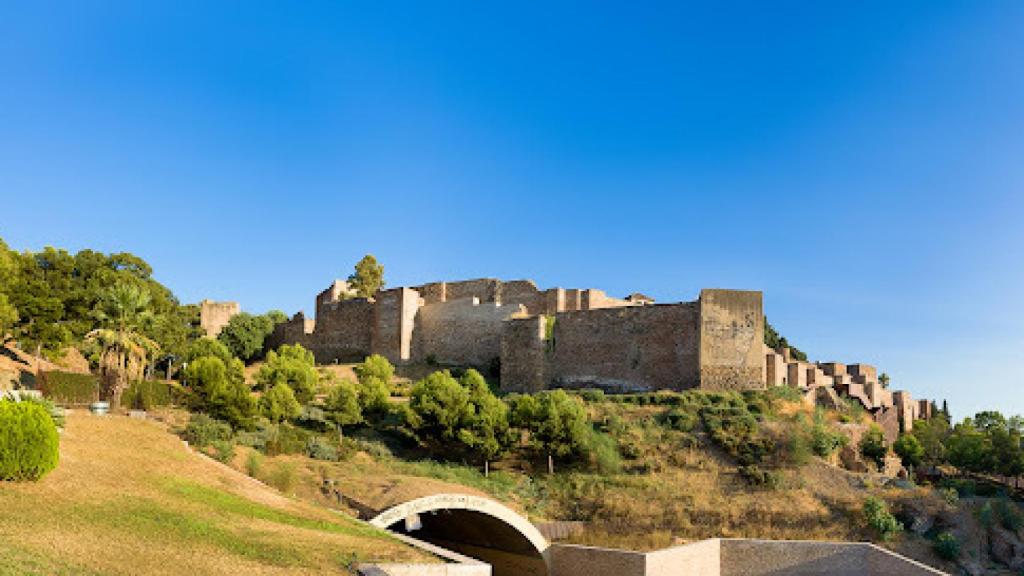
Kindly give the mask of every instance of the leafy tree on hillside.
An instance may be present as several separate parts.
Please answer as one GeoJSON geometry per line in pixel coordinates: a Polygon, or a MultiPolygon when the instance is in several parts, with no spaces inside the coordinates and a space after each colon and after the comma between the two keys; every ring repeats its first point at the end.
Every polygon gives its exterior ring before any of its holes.
{"type": "Polygon", "coordinates": [[[436,371],[416,383],[413,387],[409,403],[410,408],[417,418],[414,428],[429,437],[441,441],[457,440],[458,431],[467,423],[473,412],[469,391],[463,386],[447,371],[436,371]]]}
{"type": "Polygon", "coordinates": [[[190,393],[189,398],[190,406],[194,410],[206,413],[215,418],[228,422],[235,428],[251,428],[257,409],[257,401],[240,377],[243,368],[240,360],[232,358],[227,366],[220,358],[213,356],[202,356],[189,363],[183,374],[183,381],[190,393]]]}
{"type": "Polygon", "coordinates": [[[284,420],[291,420],[299,416],[302,411],[302,407],[296,399],[295,395],[291,388],[286,384],[282,383],[277,383],[261,397],[259,402],[261,411],[266,418],[273,422],[280,422],[284,420]]]}
{"type": "Polygon", "coordinates": [[[143,326],[152,319],[149,294],[136,285],[128,284],[116,284],[104,292],[95,312],[96,318],[109,328],[94,329],[86,336],[87,341],[96,343],[100,349],[100,365],[104,378],[105,397],[111,401],[113,407],[119,407],[122,393],[130,383],[143,377],[147,358],[156,353],[160,347],[140,332],[143,326]]]}
{"type": "Polygon", "coordinates": [[[207,337],[203,337],[193,341],[186,350],[184,358],[186,362],[191,362],[199,358],[207,356],[212,356],[221,359],[226,365],[234,358],[228,348],[221,342],[215,339],[207,337]]]}
{"type": "Polygon", "coordinates": [[[885,440],[883,431],[878,425],[872,425],[864,434],[861,439],[859,446],[862,456],[872,461],[881,469],[884,465],[884,459],[888,451],[885,440]]]}
{"type": "Polygon", "coordinates": [[[259,368],[256,378],[258,384],[265,392],[278,383],[287,384],[294,392],[295,396],[300,403],[306,403],[314,397],[319,380],[319,375],[316,369],[313,354],[298,344],[281,346],[278,350],[269,352],[265,364],[259,368]]]}
{"type": "Polygon", "coordinates": [[[17,310],[9,301],[6,294],[0,292],[0,345],[5,341],[9,330],[18,322],[19,318],[17,310]]]}
{"type": "Polygon", "coordinates": [[[244,362],[248,362],[259,357],[262,353],[265,340],[274,330],[276,316],[266,315],[255,316],[243,312],[232,317],[217,337],[233,354],[244,362]]]}
{"type": "Polygon", "coordinates": [[[374,256],[368,254],[361,259],[355,266],[355,272],[348,277],[349,286],[355,291],[357,296],[364,298],[371,297],[380,289],[385,285],[383,277],[384,270],[383,265],[379,264],[374,256]]]}
{"type": "Polygon", "coordinates": [[[507,404],[493,394],[482,375],[474,369],[469,369],[460,379],[460,383],[469,393],[469,401],[473,408],[473,413],[458,434],[459,440],[482,458],[484,462],[485,476],[489,474],[489,463],[508,450],[514,439],[514,433],[509,424],[509,409],[507,404]]]}
{"type": "Polygon", "coordinates": [[[363,421],[362,411],[359,401],[359,391],[356,384],[347,380],[341,381],[329,392],[325,407],[328,419],[337,426],[339,437],[343,439],[343,428],[363,421]]]}
{"type": "Polygon", "coordinates": [[[946,461],[946,448],[945,444],[950,432],[949,422],[939,416],[930,419],[915,422],[912,433],[917,439],[923,450],[922,462],[930,466],[938,466],[946,461]]]}
{"type": "Polygon", "coordinates": [[[368,357],[360,364],[354,367],[357,376],[359,387],[359,401],[364,411],[373,412],[380,412],[388,409],[391,390],[391,383],[394,373],[394,366],[383,356],[375,354],[368,357]]]}
{"type": "Polygon", "coordinates": [[[591,431],[584,406],[579,400],[569,395],[564,390],[543,391],[535,396],[535,401],[517,400],[513,413],[516,421],[524,425],[531,435],[531,439],[548,455],[548,473],[554,473],[554,457],[564,457],[585,452],[591,431]]]}
{"type": "Polygon", "coordinates": [[[912,434],[902,434],[893,445],[894,452],[899,456],[904,467],[911,472],[924,461],[925,449],[918,439],[912,434]]]}

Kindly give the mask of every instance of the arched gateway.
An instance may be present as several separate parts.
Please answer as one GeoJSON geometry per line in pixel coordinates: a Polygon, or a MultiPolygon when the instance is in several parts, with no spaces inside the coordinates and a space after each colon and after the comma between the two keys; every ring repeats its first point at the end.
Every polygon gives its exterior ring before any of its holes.
{"type": "Polygon", "coordinates": [[[495,576],[507,574],[544,576],[548,573],[547,562],[548,541],[528,519],[494,500],[479,496],[446,493],[422,497],[388,508],[369,521],[372,525],[406,534],[481,560],[491,564],[495,576]]]}

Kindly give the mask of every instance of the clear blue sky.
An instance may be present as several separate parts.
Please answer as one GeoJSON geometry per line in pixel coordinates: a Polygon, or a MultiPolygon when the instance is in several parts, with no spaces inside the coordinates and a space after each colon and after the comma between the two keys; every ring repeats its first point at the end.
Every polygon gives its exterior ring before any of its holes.
{"type": "Polygon", "coordinates": [[[175,2],[4,2],[0,19],[0,234],[12,247],[125,250],[144,256],[182,300],[234,299],[249,311],[312,309],[313,296],[368,251],[384,261],[389,285],[486,276],[535,279],[541,286],[598,287],[618,296],[640,289],[662,301],[693,300],[701,287],[762,289],[771,322],[815,359],[873,362],[917,397],[948,397],[958,417],[987,406],[1024,414],[1024,265],[1024,3],[1014,2],[505,3],[175,2]]]}

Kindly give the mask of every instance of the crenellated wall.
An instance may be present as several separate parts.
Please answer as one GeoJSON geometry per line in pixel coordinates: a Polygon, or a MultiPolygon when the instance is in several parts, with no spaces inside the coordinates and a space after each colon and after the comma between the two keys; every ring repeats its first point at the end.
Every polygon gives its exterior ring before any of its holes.
{"type": "Polygon", "coordinates": [[[476,297],[426,304],[417,310],[413,334],[412,359],[419,361],[431,359],[445,365],[487,367],[501,356],[504,321],[516,316],[525,316],[527,308],[522,304],[502,304],[494,302],[480,302],[476,297]]]}

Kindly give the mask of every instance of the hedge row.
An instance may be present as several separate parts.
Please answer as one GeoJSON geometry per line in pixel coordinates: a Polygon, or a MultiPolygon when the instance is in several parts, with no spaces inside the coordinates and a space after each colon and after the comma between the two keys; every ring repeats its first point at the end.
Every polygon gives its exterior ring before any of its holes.
{"type": "Polygon", "coordinates": [[[55,468],[58,461],[58,449],[59,439],[57,430],[51,416],[43,406],[34,402],[17,402],[4,400],[0,402],[0,480],[37,480],[55,468]]]}
{"type": "Polygon", "coordinates": [[[59,371],[43,372],[39,381],[41,390],[46,397],[59,404],[80,405],[86,405],[99,400],[99,381],[94,375],[59,371]]]}
{"type": "Polygon", "coordinates": [[[130,409],[149,410],[155,407],[166,406],[177,403],[181,396],[181,388],[174,384],[166,381],[155,380],[157,381],[139,381],[132,384],[125,392],[122,397],[122,407],[130,409]]]}

